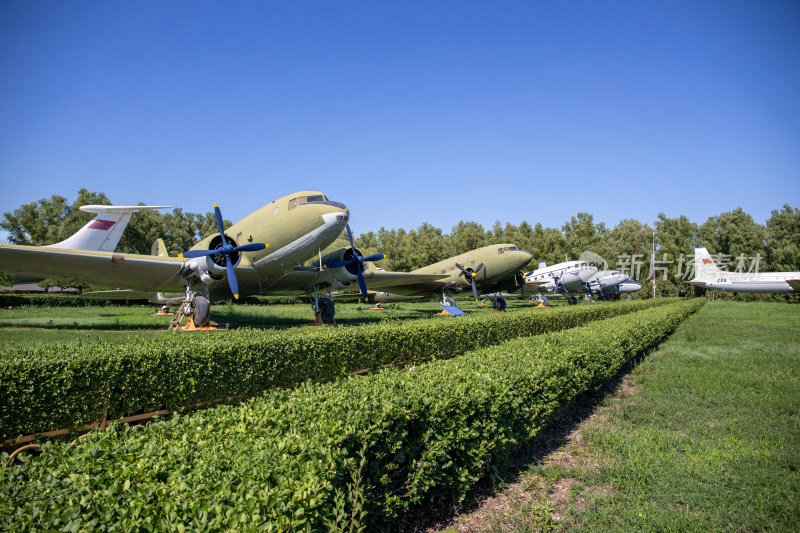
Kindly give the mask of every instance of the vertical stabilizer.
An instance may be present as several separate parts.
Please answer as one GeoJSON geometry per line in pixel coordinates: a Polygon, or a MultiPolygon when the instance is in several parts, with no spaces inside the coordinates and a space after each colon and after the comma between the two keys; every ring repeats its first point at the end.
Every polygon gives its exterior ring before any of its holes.
{"type": "Polygon", "coordinates": [[[131,216],[136,211],[168,208],[170,206],[119,206],[97,205],[80,206],[81,211],[96,213],[96,217],[90,221],[76,233],[65,240],[48,246],[55,248],[64,248],[78,250],[113,252],[116,247],[131,216]]]}
{"type": "Polygon", "coordinates": [[[716,265],[707,249],[701,246],[695,248],[695,276],[694,280],[703,281],[708,277],[712,277],[721,270],[716,265]]]}
{"type": "Polygon", "coordinates": [[[163,239],[159,238],[154,241],[154,242],[151,248],[151,255],[155,256],[164,257],[168,257],[169,255],[164,242],[163,239]]]}
{"type": "Polygon", "coordinates": [[[539,270],[546,268],[546,266],[547,266],[545,261],[541,261],[539,264],[538,269],[541,269],[539,270]]]}

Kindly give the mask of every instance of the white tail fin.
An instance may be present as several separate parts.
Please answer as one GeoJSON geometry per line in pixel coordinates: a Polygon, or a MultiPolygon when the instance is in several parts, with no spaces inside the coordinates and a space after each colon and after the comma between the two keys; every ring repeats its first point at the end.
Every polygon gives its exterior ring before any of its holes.
{"type": "Polygon", "coordinates": [[[710,275],[713,275],[721,271],[716,265],[711,255],[705,247],[695,247],[695,280],[702,280],[710,275]]]}
{"type": "Polygon", "coordinates": [[[539,264],[538,270],[539,269],[543,269],[547,266],[545,261],[541,261],[539,264]]]}
{"type": "Polygon", "coordinates": [[[48,247],[80,250],[113,252],[116,247],[131,216],[136,211],[167,208],[171,206],[123,206],[88,205],[79,207],[83,211],[95,213],[98,215],[77,232],[65,240],[48,247]]]}

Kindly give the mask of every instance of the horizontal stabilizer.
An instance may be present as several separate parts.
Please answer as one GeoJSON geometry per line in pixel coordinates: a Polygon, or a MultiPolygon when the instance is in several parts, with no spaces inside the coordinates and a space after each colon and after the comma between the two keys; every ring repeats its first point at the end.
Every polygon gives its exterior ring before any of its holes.
{"type": "Polygon", "coordinates": [[[785,281],[792,287],[792,289],[796,292],[800,292],[800,279],[790,279],[785,281]]]}

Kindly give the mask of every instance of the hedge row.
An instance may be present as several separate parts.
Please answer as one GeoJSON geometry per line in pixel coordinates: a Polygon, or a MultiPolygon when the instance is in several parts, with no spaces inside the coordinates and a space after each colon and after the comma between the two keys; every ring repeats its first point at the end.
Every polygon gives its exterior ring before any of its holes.
{"type": "Polygon", "coordinates": [[[244,329],[205,335],[178,335],[166,338],[139,340],[129,345],[98,343],[22,347],[0,353],[0,438],[5,439],[58,429],[74,429],[95,422],[164,409],[172,410],[233,395],[254,395],[273,388],[292,386],[306,380],[340,376],[362,369],[488,346],[521,336],[534,335],[578,326],[587,322],[662,304],[668,300],[653,300],[542,311],[534,308],[508,313],[485,313],[479,316],[437,320],[429,319],[338,328],[301,328],[281,331],[244,329]]]}
{"type": "Polygon", "coordinates": [[[52,529],[76,531],[97,529],[142,530],[343,531],[355,525],[379,529],[421,502],[440,503],[461,499],[472,482],[492,471],[521,442],[535,435],[555,412],[582,390],[607,379],[629,358],[656,345],[705,300],[691,300],[594,323],[563,332],[514,340],[494,347],[409,369],[394,369],[370,375],[276,391],[237,406],[224,406],[151,425],[141,431],[128,426],[92,434],[76,446],[46,444],[41,456],[22,466],[0,469],[0,519],[9,530],[52,529]]]}
{"type": "Polygon", "coordinates": [[[484,313],[480,316],[438,320],[430,319],[337,328],[301,328],[281,331],[244,329],[205,335],[178,335],[166,338],[139,340],[129,345],[101,343],[20,347],[0,354],[0,436],[3,440],[45,431],[80,428],[89,423],[165,409],[172,410],[233,395],[254,395],[273,388],[293,386],[303,381],[344,375],[362,369],[488,346],[513,338],[555,331],[655,305],[663,305],[668,300],[654,300],[551,310],[529,309],[508,313],[484,313]]]}

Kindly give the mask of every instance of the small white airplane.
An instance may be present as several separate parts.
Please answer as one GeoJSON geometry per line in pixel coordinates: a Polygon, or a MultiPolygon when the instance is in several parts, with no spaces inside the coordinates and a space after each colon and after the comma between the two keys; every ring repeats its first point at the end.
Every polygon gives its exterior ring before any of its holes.
{"type": "Polygon", "coordinates": [[[547,298],[541,293],[545,292],[551,295],[566,295],[571,306],[577,302],[576,294],[587,294],[591,292],[587,287],[589,280],[593,278],[598,271],[596,267],[585,261],[568,261],[549,266],[543,261],[539,263],[539,268],[526,274],[525,279],[526,286],[530,288],[530,294],[539,293],[539,301],[545,305],[547,304],[547,298]]]}
{"type": "MultiPolygon", "coordinates": [[[[172,206],[121,206],[99,205],[86,205],[78,207],[82,211],[98,214],[73,235],[60,242],[44,246],[48,248],[56,248],[91,251],[113,252],[117,245],[133,213],[144,210],[153,210],[170,208],[172,206]]],[[[40,281],[45,278],[28,276],[20,273],[11,277],[16,282],[33,282],[40,281]]]]}
{"type": "Polygon", "coordinates": [[[800,292],[800,272],[763,272],[759,273],[741,272],[727,272],[718,268],[708,250],[704,247],[696,247],[695,252],[695,277],[687,283],[710,290],[716,290],[732,292],[753,293],[785,293],[800,292]]]}
{"type": "Polygon", "coordinates": [[[587,283],[587,287],[591,290],[592,294],[597,294],[602,298],[606,298],[610,295],[625,294],[636,292],[642,289],[642,285],[631,278],[627,274],[623,273],[618,270],[603,270],[597,272],[587,283]]]}

